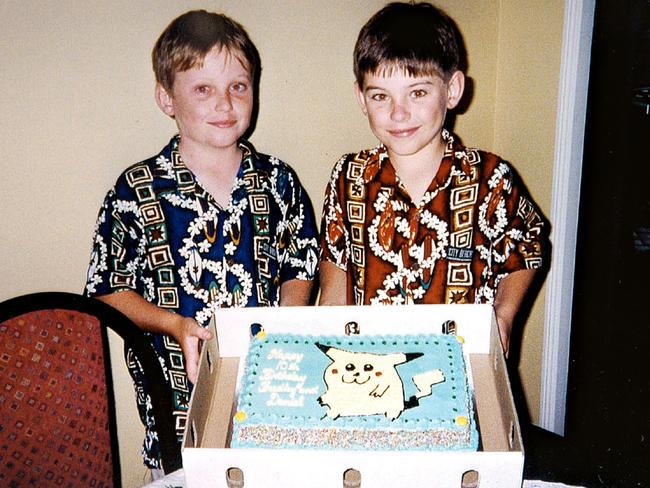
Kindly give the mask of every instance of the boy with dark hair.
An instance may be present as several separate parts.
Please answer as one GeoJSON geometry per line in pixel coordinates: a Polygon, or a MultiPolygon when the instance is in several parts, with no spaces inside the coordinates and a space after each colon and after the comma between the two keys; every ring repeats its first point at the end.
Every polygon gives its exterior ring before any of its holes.
{"type": "Polygon", "coordinates": [[[374,15],[360,31],[354,52],[355,92],[361,108],[380,143],[379,147],[344,156],[336,163],[326,192],[321,229],[321,304],[490,303],[495,307],[502,344],[507,354],[513,321],[537,270],[546,264],[548,226],[510,165],[493,154],[462,146],[443,126],[447,112],[457,106],[463,96],[464,85],[462,41],[453,21],[446,14],[428,3],[391,3],[374,15]]]}
{"type": "MultiPolygon", "coordinates": [[[[193,10],[175,19],[159,37],[152,54],[156,83],[155,100],[162,111],[175,120],[179,132],[158,155],[127,168],[108,193],[100,210],[85,292],[117,307],[148,333],[167,373],[173,390],[179,440],[183,432],[192,384],[196,381],[200,341],[211,337],[205,326],[220,307],[307,305],[317,265],[317,236],[311,204],[292,169],[277,159],[257,152],[243,137],[249,129],[260,65],[257,51],[242,26],[224,15],[193,10]]],[[[147,410],[147,377],[127,355],[129,370],[134,379],[141,418],[147,429],[143,450],[144,464],[153,469],[160,468],[158,439],[147,410]]]]}

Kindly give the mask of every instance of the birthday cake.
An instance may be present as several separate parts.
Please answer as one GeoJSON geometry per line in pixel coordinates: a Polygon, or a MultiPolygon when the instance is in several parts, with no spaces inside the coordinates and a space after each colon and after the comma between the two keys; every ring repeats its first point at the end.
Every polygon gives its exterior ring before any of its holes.
{"type": "Polygon", "coordinates": [[[267,334],[262,332],[251,340],[233,423],[231,447],[385,450],[477,450],[478,438],[472,399],[459,337],[452,335],[374,336],[317,336],[282,334],[267,334]]]}

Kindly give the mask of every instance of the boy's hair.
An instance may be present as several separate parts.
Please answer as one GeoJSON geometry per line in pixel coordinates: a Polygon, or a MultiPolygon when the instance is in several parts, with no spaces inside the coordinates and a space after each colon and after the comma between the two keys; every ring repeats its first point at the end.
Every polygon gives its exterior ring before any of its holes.
{"type": "Polygon", "coordinates": [[[395,2],[389,4],[376,13],[362,28],[356,43],[354,53],[354,73],[359,86],[363,88],[364,76],[369,73],[389,73],[396,69],[403,70],[411,76],[418,76],[436,73],[446,80],[458,69],[463,69],[461,65],[464,54],[462,39],[453,20],[437,7],[427,3],[409,3],[395,2]]]}
{"type": "Polygon", "coordinates": [[[245,30],[239,23],[222,14],[213,13],[202,10],[195,10],[183,14],[172,21],[159,37],[152,52],[152,60],[156,81],[168,91],[172,89],[176,73],[184,71],[202,65],[204,58],[213,48],[224,49],[238,60],[251,74],[255,79],[259,76],[260,64],[258,52],[245,30]]]}

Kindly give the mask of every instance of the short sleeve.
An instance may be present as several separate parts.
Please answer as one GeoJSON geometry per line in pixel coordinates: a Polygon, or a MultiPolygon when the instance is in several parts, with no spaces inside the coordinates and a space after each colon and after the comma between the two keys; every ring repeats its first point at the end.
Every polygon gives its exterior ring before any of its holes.
{"type": "Polygon", "coordinates": [[[138,224],[138,209],[135,199],[130,197],[129,192],[123,189],[119,180],[115,187],[108,192],[101,206],[96,223],[90,262],[88,267],[85,294],[89,296],[103,295],[124,290],[136,290],[141,294],[142,290],[137,290],[137,274],[141,264],[138,252],[138,247],[142,233],[141,228],[138,224]]]}
{"type": "Polygon", "coordinates": [[[287,183],[284,198],[287,208],[281,223],[283,230],[280,237],[281,243],[287,250],[280,264],[280,281],[283,283],[292,279],[309,280],[315,279],[318,265],[318,247],[317,232],[313,208],[308,195],[300,183],[296,175],[289,167],[285,166],[287,172],[287,183]]]}
{"type": "Polygon", "coordinates": [[[479,210],[479,223],[482,232],[491,238],[493,267],[496,277],[501,277],[516,271],[527,269],[535,269],[545,267],[550,248],[549,235],[550,227],[536,203],[534,202],[519,176],[508,163],[501,161],[495,168],[487,182],[490,190],[479,210]]]}

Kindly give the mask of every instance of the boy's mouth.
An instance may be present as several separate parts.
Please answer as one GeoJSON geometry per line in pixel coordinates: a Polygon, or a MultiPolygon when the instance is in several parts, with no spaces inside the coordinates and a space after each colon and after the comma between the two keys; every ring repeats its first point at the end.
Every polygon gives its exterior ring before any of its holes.
{"type": "Polygon", "coordinates": [[[237,122],[236,120],[232,119],[227,119],[229,120],[217,121],[209,122],[209,124],[218,128],[222,128],[223,129],[233,127],[237,122]]]}
{"type": "Polygon", "coordinates": [[[418,129],[418,127],[412,127],[414,128],[400,129],[388,130],[389,134],[394,137],[401,138],[409,137],[410,136],[415,133],[418,129]]]}

